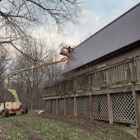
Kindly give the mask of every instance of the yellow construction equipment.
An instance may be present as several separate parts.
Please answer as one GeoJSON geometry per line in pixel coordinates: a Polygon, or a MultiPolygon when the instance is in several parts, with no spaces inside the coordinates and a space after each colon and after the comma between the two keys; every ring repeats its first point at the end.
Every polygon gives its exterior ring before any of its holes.
{"type": "Polygon", "coordinates": [[[10,84],[9,79],[13,76],[22,72],[27,71],[33,70],[36,69],[47,66],[59,63],[64,62],[68,60],[68,58],[70,51],[68,51],[68,47],[63,48],[65,47],[63,47],[60,53],[62,55],[67,56],[60,59],[60,60],[49,63],[45,63],[40,65],[29,67],[31,68],[26,68],[18,70],[8,73],[5,74],[5,88],[10,92],[11,92],[14,97],[15,101],[14,102],[10,102],[0,103],[0,115],[1,113],[3,117],[6,117],[10,115],[16,115],[17,112],[22,112],[20,113],[24,114],[28,113],[28,108],[26,107],[22,107],[22,103],[19,100],[16,90],[12,89],[10,89],[10,84]],[[63,54],[62,52],[63,49],[63,54]]]}

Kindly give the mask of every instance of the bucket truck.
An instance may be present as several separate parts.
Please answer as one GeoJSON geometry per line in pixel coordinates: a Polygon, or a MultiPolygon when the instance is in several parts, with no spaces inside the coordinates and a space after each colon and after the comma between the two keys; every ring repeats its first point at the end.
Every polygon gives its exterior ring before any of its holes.
{"type": "Polygon", "coordinates": [[[18,70],[11,72],[5,74],[5,88],[10,92],[11,92],[14,97],[15,101],[14,102],[10,102],[0,103],[0,114],[4,117],[8,117],[9,115],[14,116],[12,115],[16,115],[16,113],[21,112],[23,114],[29,113],[28,112],[28,108],[26,107],[22,107],[22,103],[19,100],[18,96],[16,92],[16,90],[12,89],[10,89],[10,84],[9,79],[13,76],[25,71],[28,71],[36,69],[47,66],[55,64],[62,62],[64,62],[68,59],[69,53],[67,47],[66,48],[62,48],[60,54],[65,55],[63,56],[67,56],[60,59],[60,60],[49,63],[47,63],[35,66],[28,68],[26,68],[18,70]],[[63,50],[63,54],[62,52],[63,50]]]}

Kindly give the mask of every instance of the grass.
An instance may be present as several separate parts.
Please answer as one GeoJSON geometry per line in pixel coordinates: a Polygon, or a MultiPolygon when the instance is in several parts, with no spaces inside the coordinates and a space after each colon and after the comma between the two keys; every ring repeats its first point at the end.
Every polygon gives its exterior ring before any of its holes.
{"type": "Polygon", "coordinates": [[[101,140],[95,136],[91,135],[80,129],[74,127],[66,123],[60,122],[60,121],[44,119],[37,117],[35,117],[33,112],[29,112],[28,114],[22,115],[19,114],[15,116],[12,116],[4,118],[0,116],[0,130],[3,132],[0,132],[0,140],[101,140]]]}

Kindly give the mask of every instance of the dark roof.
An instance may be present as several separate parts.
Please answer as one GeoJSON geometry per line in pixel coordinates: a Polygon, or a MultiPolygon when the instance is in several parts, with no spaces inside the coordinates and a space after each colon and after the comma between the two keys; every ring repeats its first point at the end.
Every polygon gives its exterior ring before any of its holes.
{"type": "Polygon", "coordinates": [[[66,66],[64,72],[67,72],[77,68],[88,63],[92,61],[94,61],[106,55],[114,52],[121,49],[122,48],[126,47],[130,44],[139,40],[140,40],[140,3],[138,3],[138,4],[125,13],[121,16],[103,28],[86,40],[80,44],[76,47],[75,48],[71,54],[68,61],[67,60],[66,66]]]}

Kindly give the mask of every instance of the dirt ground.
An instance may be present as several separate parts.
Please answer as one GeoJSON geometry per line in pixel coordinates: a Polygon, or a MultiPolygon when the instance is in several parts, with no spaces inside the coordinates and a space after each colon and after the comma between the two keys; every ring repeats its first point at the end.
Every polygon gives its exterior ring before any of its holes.
{"type": "Polygon", "coordinates": [[[48,114],[43,113],[36,116],[41,117],[45,119],[49,119],[61,121],[65,122],[75,127],[82,129],[87,132],[100,138],[103,140],[136,140],[136,130],[129,127],[123,126],[119,124],[115,125],[111,125],[107,122],[101,121],[94,121],[94,122],[89,119],[82,118],[78,118],[71,116],[64,116],[62,115],[48,114]]]}

